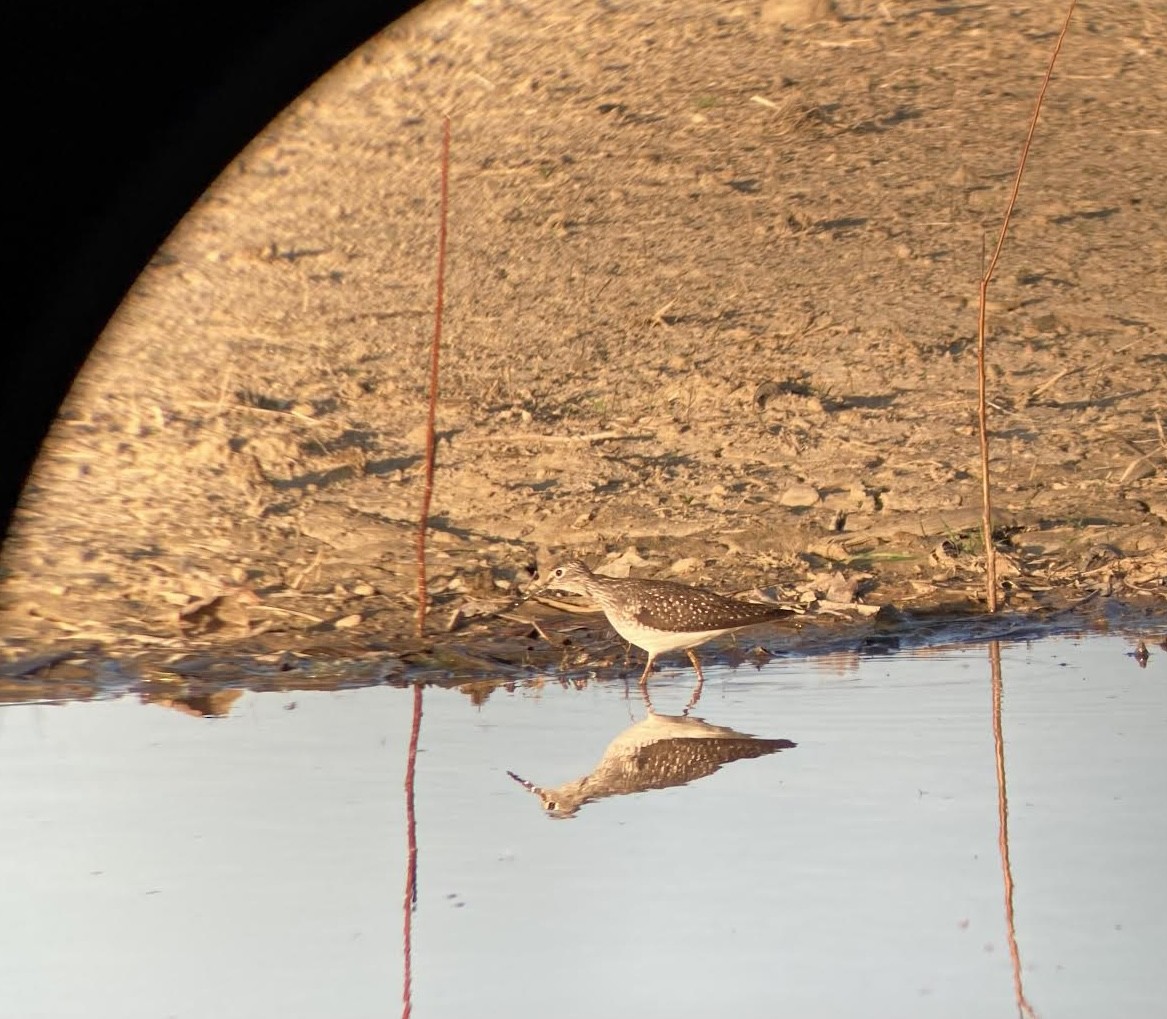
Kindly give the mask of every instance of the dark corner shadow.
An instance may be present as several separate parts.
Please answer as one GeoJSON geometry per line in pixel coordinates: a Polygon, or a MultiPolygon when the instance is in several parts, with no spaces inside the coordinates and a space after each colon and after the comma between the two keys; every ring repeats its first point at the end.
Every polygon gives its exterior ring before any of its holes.
{"type": "Polygon", "coordinates": [[[5,5],[3,31],[10,41],[3,68],[9,79],[6,137],[19,158],[9,160],[5,238],[11,265],[6,272],[4,338],[0,358],[0,536],[5,535],[24,482],[61,403],[100,332],[159,245],[220,172],[277,113],[340,60],[416,4],[394,0],[263,0],[249,5],[209,0],[187,9],[114,0],[78,5],[51,0],[46,3],[5,5]]]}

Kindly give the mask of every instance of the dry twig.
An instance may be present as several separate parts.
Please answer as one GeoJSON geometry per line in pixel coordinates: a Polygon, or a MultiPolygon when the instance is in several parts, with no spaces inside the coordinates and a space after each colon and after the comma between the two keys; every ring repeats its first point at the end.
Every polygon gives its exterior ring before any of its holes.
{"type": "Polygon", "coordinates": [[[1036,102],[996,246],[980,282],[978,313],[978,414],[982,476],[982,492],[983,508],[982,525],[986,564],[986,589],[987,605],[990,612],[997,610],[997,584],[995,555],[993,545],[987,414],[987,389],[985,365],[986,342],[985,323],[988,285],[991,281],[1005,241],[1040,113],[1056,61],[1066,36],[1076,0],[1070,0],[1063,25],[1058,37],[1036,102]]]}
{"type": "Polygon", "coordinates": [[[449,176],[450,117],[445,116],[441,157],[441,188],[434,332],[431,350],[430,387],[426,431],[425,478],[417,541],[418,595],[417,635],[424,635],[425,619],[428,599],[425,560],[426,535],[433,488],[435,448],[435,426],[439,376],[441,330],[442,326],[447,233],[449,176]]]}

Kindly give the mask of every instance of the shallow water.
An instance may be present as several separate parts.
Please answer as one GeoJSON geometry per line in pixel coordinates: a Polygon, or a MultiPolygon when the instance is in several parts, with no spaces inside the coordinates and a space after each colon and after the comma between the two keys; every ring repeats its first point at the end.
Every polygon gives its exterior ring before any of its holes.
{"type": "MultiPolygon", "coordinates": [[[[424,689],[416,769],[417,907],[408,913],[414,1016],[774,1016],[1015,1016],[1019,993],[1039,1016],[1157,1015],[1167,992],[1167,809],[1167,653],[1154,648],[1147,668],[1138,667],[1129,638],[1092,636],[1000,645],[1003,744],[1017,972],[1015,976],[1003,878],[989,644],[942,648],[912,655],[774,659],[761,669],[709,670],[700,702],[683,720],[693,673],[666,669],[650,686],[657,719],[622,681],[498,689],[479,707],[458,690],[424,689]],[[625,753],[582,786],[614,740],[625,753]],[[560,820],[507,772],[540,786],[560,820]],[[797,746],[746,741],[740,732],[797,746]]],[[[408,854],[404,782],[415,691],[380,687],[331,693],[243,694],[226,718],[195,718],[133,700],[3,707],[0,722],[0,1015],[16,1017],[377,1017],[402,1013],[408,854]]]]}

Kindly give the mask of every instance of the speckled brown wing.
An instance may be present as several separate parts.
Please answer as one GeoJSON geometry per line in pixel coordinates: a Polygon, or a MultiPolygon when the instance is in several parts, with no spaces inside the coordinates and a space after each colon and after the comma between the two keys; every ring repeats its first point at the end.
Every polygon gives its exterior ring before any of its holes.
{"type": "Polygon", "coordinates": [[[669,582],[657,582],[636,591],[636,608],[633,618],[642,626],[670,632],[726,630],[778,619],[792,614],[791,610],[776,606],[740,601],[703,590],[669,582]]]}

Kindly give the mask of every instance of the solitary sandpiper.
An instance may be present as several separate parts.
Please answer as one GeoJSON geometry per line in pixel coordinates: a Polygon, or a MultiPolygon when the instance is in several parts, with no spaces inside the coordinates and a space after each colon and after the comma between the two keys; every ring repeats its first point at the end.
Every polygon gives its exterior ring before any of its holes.
{"type": "Polygon", "coordinates": [[[655,660],[661,653],[684,649],[695,667],[699,680],[704,680],[694,648],[716,637],[745,627],[778,619],[792,614],[792,610],[774,605],[742,601],[706,590],[668,581],[628,578],[611,578],[595,574],[580,560],[571,560],[552,569],[547,578],[536,585],[540,589],[554,589],[582,594],[597,603],[614,629],[628,642],[646,651],[649,657],[639,682],[646,683],[655,660]]]}

